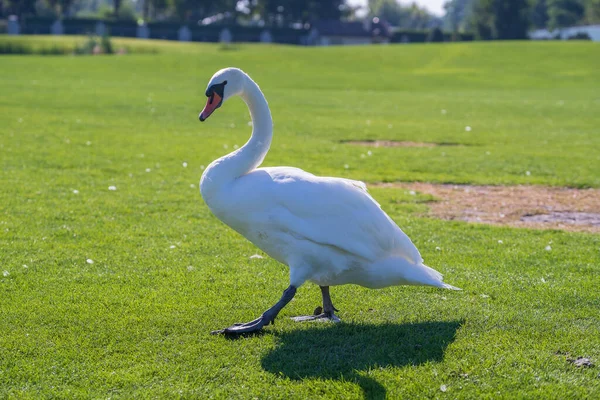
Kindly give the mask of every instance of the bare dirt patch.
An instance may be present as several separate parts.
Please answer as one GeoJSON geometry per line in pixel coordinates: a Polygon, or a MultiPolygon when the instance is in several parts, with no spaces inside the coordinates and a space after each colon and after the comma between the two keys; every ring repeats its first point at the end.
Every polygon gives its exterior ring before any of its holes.
{"type": "Polygon", "coordinates": [[[380,187],[394,187],[433,195],[436,200],[428,204],[430,216],[444,219],[542,229],[561,229],[571,231],[600,232],[600,189],[581,189],[534,186],[483,186],[416,183],[382,183],[374,185],[380,187]]]}
{"type": "Polygon", "coordinates": [[[461,146],[460,144],[452,143],[443,143],[421,142],[403,141],[381,140],[358,140],[356,141],[352,140],[350,141],[342,141],[342,143],[347,144],[366,147],[376,147],[374,148],[383,147],[426,147],[449,146],[461,146]]]}

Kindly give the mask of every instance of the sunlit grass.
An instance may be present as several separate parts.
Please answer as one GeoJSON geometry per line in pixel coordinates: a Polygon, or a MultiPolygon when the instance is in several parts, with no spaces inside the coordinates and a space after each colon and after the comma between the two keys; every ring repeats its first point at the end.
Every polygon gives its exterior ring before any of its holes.
{"type": "MultiPolygon", "coordinates": [[[[445,274],[446,281],[464,289],[462,293],[401,286],[377,291],[352,286],[334,287],[331,293],[344,326],[296,324],[287,317],[311,312],[320,300],[319,288],[307,283],[264,334],[231,342],[208,332],[256,317],[277,300],[287,283],[287,268],[266,257],[249,259],[258,249],[212,217],[197,190],[203,166],[247,141],[249,116],[241,100],[228,102],[203,125],[197,121],[207,81],[219,67],[241,66],[261,85],[273,112],[276,134],[265,165],[293,165],[321,175],[345,176],[370,182],[404,180],[498,184],[533,184],[600,187],[600,89],[598,45],[591,43],[490,43],[330,48],[242,45],[225,52],[216,45],[129,40],[130,44],[159,49],[157,54],[90,57],[54,56],[3,56],[0,60],[0,164],[2,168],[0,211],[0,397],[80,397],[355,398],[359,397],[538,398],[595,398],[600,392],[597,368],[577,368],[566,359],[583,355],[600,364],[600,299],[600,239],[598,235],[500,228],[420,218],[427,205],[422,196],[377,187],[371,193],[417,244],[428,264],[445,274]],[[340,142],[350,140],[381,139],[463,144],[429,148],[362,148],[340,142]]],[[[55,40],[38,37],[18,40],[55,40]]]]}

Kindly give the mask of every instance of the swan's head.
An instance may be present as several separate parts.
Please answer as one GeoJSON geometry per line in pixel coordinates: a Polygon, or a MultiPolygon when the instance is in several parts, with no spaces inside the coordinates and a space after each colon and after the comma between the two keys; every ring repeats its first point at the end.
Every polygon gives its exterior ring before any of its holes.
{"type": "Polygon", "coordinates": [[[199,115],[200,121],[204,121],[218,108],[228,99],[242,93],[246,76],[244,72],[236,68],[225,68],[215,73],[209,82],[205,93],[208,98],[206,105],[199,115]]]}

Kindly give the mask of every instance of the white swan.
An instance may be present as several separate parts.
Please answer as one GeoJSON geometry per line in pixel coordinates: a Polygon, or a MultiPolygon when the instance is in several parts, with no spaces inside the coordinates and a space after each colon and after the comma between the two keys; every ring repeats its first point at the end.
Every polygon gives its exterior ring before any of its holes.
{"type": "Polygon", "coordinates": [[[321,286],[323,300],[323,312],[318,315],[299,319],[327,318],[337,320],[329,294],[329,285],[356,284],[370,288],[379,288],[395,285],[426,285],[450,289],[458,289],[443,282],[441,274],[424,264],[420,254],[409,238],[388,216],[368,193],[364,183],[347,179],[316,176],[294,167],[256,168],[261,164],[269,149],[272,137],[272,120],[268,104],[257,84],[241,70],[234,68],[219,70],[211,79],[206,89],[207,103],[199,117],[202,122],[231,97],[240,96],[249,108],[253,124],[252,136],[244,146],[231,153],[212,162],[204,172],[200,184],[203,199],[216,217],[244,236],[267,254],[290,268],[290,285],[276,304],[252,322],[235,325],[212,333],[236,334],[256,331],[273,322],[278,313],[293,297],[298,287],[308,280],[321,286]]]}

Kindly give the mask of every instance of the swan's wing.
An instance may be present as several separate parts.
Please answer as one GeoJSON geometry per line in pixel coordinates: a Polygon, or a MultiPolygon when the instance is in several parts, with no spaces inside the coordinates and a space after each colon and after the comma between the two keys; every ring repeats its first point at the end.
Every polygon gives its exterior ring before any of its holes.
{"type": "Polygon", "coordinates": [[[282,227],[294,234],[317,243],[333,246],[371,261],[394,255],[403,257],[414,263],[420,263],[422,259],[419,252],[410,239],[381,208],[379,204],[370,196],[364,183],[347,179],[318,177],[298,169],[296,168],[264,168],[274,182],[273,200],[284,212],[276,212],[278,222],[282,227]]]}

